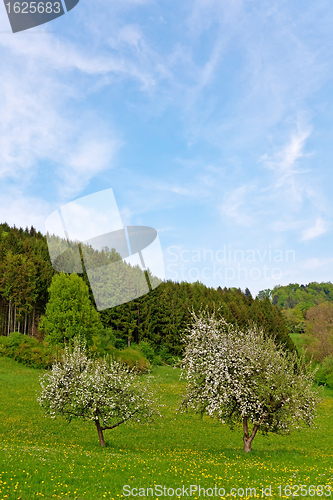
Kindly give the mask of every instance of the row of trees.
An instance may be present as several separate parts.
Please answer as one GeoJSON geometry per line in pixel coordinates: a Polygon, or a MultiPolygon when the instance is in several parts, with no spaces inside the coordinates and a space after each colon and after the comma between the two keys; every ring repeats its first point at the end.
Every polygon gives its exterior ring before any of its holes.
{"type": "Polygon", "coordinates": [[[302,304],[304,308],[308,309],[313,306],[326,301],[333,301],[333,284],[329,282],[322,283],[312,282],[306,285],[292,284],[284,286],[279,285],[270,291],[273,304],[285,309],[293,309],[297,306],[302,304]]]}

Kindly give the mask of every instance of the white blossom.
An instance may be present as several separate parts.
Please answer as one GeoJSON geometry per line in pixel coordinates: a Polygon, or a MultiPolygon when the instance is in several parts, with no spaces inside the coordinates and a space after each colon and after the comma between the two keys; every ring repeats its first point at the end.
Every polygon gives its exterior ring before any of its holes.
{"type": "Polygon", "coordinates": [[[150,420],[154,414],[160,414],[154,407],[156,402],[152,393],[148,386],[149,380],[144,384],[133,371],[113,359],[89,359],[84,345],[77,342],[73,349],[66,348],[61,361],[52,365],[52,372],[43,375],[40,381],[42,389],[38,401],[45,413],[53,418],[60,414],[70,421],[74,418],[79,418],[91,420],[96,424],[101,446],[105,446],[103,434],[104,430],[113,428],[130,420],[140,422],[150,420]]]}
{"type": "Polygon", "coordinates": [[[301,358],[276,346],[273,340],[265,337],[263,330],[253,325],[244,332],[223,320],[203,313],[198,317],[193,313],[193,325],[187,329],[184,339],[186,344],[185,356],[182,363],[182,376],[187,378],[187,391],[180,406],[182,410],[190,409],[202,414],[207,414],[229,424],[232,429],[237,422],[243,422],[245,450],[250,451],[252,441],[257,431],[283,433],[287,433],[293,428],[298,428],[301,422],[312,425],[314,419],[316,405],[319,399],[312,387],[314,374],[301,358]],[[248,431],[248,422],[252,422],[254,428],[250,436],[248,431]]]}

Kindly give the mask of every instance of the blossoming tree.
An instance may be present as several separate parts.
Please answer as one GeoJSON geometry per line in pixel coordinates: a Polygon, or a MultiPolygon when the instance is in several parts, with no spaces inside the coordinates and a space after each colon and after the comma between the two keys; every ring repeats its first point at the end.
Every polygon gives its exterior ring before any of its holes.
{"type": "Polygon", "coordinates": [[[239,423],[243,426],[244,451],[249,452],[254,438],[259,430],[265,434],[269,432],[280,433],[288,433],[294,427],[298,428],[303,423],[310,426],[314,419],[316,405],[319,401],[317,393],[312,387],[313,377],[310,368],[296,354],[288,352],[277,346],[271,338],[266,338],[263,331],[254,326],[243,332],[221,319],[203,314],[199,316],[193,315],[193,324],[188,329],[185,336],[186,348],[182,364],[183,374],[188,381],[186,394],[181,404],[181,411],[190,409],[202,415],[207,414],[229,424],[232,429],[239,423]],[[248,429],[252,422],[252,430],[248,429]]]}
{"type": "Polygon", "coordinates": [[[41,385],[42,389],[38,402],[46,414],[54,418],[58,415],[64,416],[69,422],[76,417],[93,421],[96,426],[101,447],[105,446],[103,431],[107,429],[112,429],[130,420],[140,422],[150,420],[154,414],[160,414],[154,408],[156,402],[147,384],[140,381],[138,375],[115,360],[97,359],[92,360],[87,357],[85,346],[77,342],[73,349],[66,348],[61,361],[53,365],[52,372],[41,377],[41,385]]]}

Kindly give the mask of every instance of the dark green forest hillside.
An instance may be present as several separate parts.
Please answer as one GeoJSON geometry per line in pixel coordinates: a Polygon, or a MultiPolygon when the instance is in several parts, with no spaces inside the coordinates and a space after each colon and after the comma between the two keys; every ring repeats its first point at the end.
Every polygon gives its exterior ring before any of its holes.
{"type": "Polygon", "coordinates": [[[211,310],[220,310],[220,314],[229,322],[236,324],[241,328],[246,326],[251,320],[264,327],[269,335],[277,335],[277,340],[293,350],[293,345],[288,335],[285,323],[279,310],[267,300],[262,301],[248,297],[239,289],[217,289],[209,288],[200,283],[174,283],[168,280],[150,293],[131,302],[101,312],[101,317],[104,325],[112,327],[120,342],[127,342],[127,334],[135,343],[147,338],[155,347],[162,346],[178,356],[183,348],[180,339],[180,335],[189,323],[191,314],[191,308],[197,311],[202,307],[207,307],[211,310]]]}
{"type": "MultiPolygon", "coordinates": [[[[209,288],[199,282],[192,284],[184,282],[180,283],[166,281],[148,294],[133,301],[99,312],[104,327],[112,330],[116,338],[116,347],[121,348],[133,342],[138,343],[144,340],[148,341],[156,352],[179,356],[182,350],[181,334],[190,321],[191,309],[198,311],[203,307],[218,311],[229,322],[236,324],[242,328],[252,321],[264,327],[267,334],[276,336],[278,342],[283,343],[290,349],[295,349],[289,337],[284,319],[279,309],[267,298],[253,299],[248,289],[245,294],[239,289],[209,288]]],[[[49,256],[46,238],[32,227],[24,230],[10,227],[6,224],[0,224],[0,335],[6,335],[15,330],[35,337],[41,336],[38,327],[40,316],[44,313],[48,298],[48,291],[53,275],[57,273],[52,267],[49,256]]],[[[90,286],[86,275],[81,274],[82,279],[90,286]]],[[[90,293],[92,304],[94,296],[90,293]]]]}

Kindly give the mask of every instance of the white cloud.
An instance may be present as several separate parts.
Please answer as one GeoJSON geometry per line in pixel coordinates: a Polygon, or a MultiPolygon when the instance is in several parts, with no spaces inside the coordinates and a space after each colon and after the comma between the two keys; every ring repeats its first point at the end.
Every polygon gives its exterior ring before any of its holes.
{"type": "MultiPolygon", "coordinates": [[[[116,154],[123,142],[113,127],[93,111],[89,113],[84,111],[84,98],[104,85],[123,80],[134,80],[140,90],[148,90],[154,87],[157,80],[166,76],[161,59],[149,46],[139,25],[121,22],[111,16],[112,29],[104,33],[103,42],[96,36],[87,44],[84,37],[80,40],[74,35],[73,39],[56,34],[42,34],[31,31],[14,35],[0,36],[0,55],[3,68],[0,83],[1,100],[0,107],[0,179],[13,179],[24,188],[37,176],[42,164],[48,164],[48,176],[58,184],[60,197],[72,196],[79,193],[95,175],[113,166],[116,154]]],[[[115,7],[123,9],[125,3],[139,6],[149,3],[144,0],[129,0],[115,7]]],[[[104,20],[103,7],[94,5],[94,15],[98,11],[99,21],[104,20]]],[[[89,20],[92,26],[97,17],[89,20]]]]}
{"type": "Polygon", "coordinates": [[[60,198],[78,194],[96,174],[113,166],[116,153],[122,144],[118,135],[110,125],[98,117],[97,112],[87,112],[80,107],[74,107],[84,95],[80,83],[75,74],[71,74],[73,79],[68,78],[68,69],[75,69],[83,73],[100,73],[120,70],[124,62],[115,68],[111,60],[86,55],[70,43],[65,43],[53,36],[16,36],[0,36],[0,44],[3,68],[0,83],[0,92],[2,96],[0,103],[0,177],[3,182],[7,179],[13,179],[24,191],[39,173],[43,165],[47,164],[49,178],[58,184],[60,198]]]}
{"type": "Polygon", "coordinates": [[[209,191],[204,187],[201,179],[195,177],[190,180],[185,182],[179,183],[164,181],[155,180],[147,178],[141,179],[140,184],[143,187],[148,189],[159,193],[158,196],[163,198],[163,193],[165,196],[165,201],[169,200],[170,194],[171,193],[185,197],[191,198],[195,198],[204,197],[209,195],[209,191]]]}
{"type": "MultiPolygon", "coordinates": [[[[145,88],[155,84],[155,80],[154,75],[150,74],[151,68],[147,70],[140,65],[141,61],[137,62],[133,57],[123,57],[117,52],[119,55],[112,54],[104,48],[98,55],[93,51],[75,44],[68,40],[64,40],[51,34],[43,36],[43,43],[40,43],[42,35],[34,37],[22,34],[21,36],[5,37],[0,37],[0,44],[12,57],[17,58],[22,62],[27,60],[36,64],[42,73],[44,69],[57,71],[72,70],[76,70],[88,75],[106,75],[112,73],[118,74],[125,77],[131,77],[138,80],[145,88]]],[[[116,39],[116,48],[119,49],[119,44],[126,40],[129,44],[131,37],[133,46],[134,28],[130,26],[122,29],[116,39]]],[[[141,36],[138,31],[136,35],[140,40],[141,36]]]]}
{"type": "Polygon", "coordinates": [[[331,259],[319,258],[310,258],[300,264],[300,267],[309,270],[316,270],[318,269],[332,264],[333,260],[331,257],[331,259]]]}
{"type": "Polygon", "coordinates": [[[45,79],[40,83],[28,75],[25,80],[13,75],[8,71],[3,71],[0,83],[0,90],[3,97],[0,103],[0,177],[26,178],[31,168],[36,167],[36,161],[52,156],[59,144],[64,145],[67,129],[67,124],[59,115],[56,108],[52,102],[54,95],[54,82],[45,75],[45,79]]]}
{"type": "Polygon", "coordinates": [[[158,233],[167,232],[175,230],[175,227],[169,226],[165,227],[159,228],[156,229],[158,233]]]}
{"type": "Polygon", "coordinates": [[[292,132],[290,138],[286,144],[271,156],[267,155],[263,155],[261,160],[267,168],[273,171],[275,179],[274,184],[270,187],[274,192],[283,191],[283,195],[288,203],[292,202],[301,203],[308,192],[307,183],[300,179],[301,174],[307,173],[304,169],[299,169],[299,160],[305,156],[305,149],[306,141],[310,136],[311,132],[311,128],[299,122],[296,131],[292,132]]]}
{"type": "Polygon", "coordinates": [[[277,153],[274,159],[264,158],[266,165],[279,173],[295,173],[295,167],[298,159],[304,156],[303,150],[305,145],[306,138],[307,140],[310,135],[310,130],[306,129],[298,128],[297,132],[292,132],[290,140],[285,147],[284,147],[277,153]]]}
{"type": "Polygon", "coordinates": [[[93,177],[105,170],[112,168],[115,156],[122,144],[120,140],[115,139],[111,133],[109,137],[94,137],[93,134],[97,131],[93,130],[90,138],[86,133],[82,133],[82,135],[67,156],[65,166],[58,167],[58,174],[65,183],[62,186],[62,196],[66,197],[82,191],[93,177]]]}
{"type": "Polygon", "coordinates": [[[95,114],[82,112],[79,117],[67,110],[69,88],[59,82],[57,78],[52,78],[44,73],[43,78],[37,78],[26,69],[24,79],[20,78],[5,71],[0,82],[0,91],[4,97],[0,103],[0,179],[14,179],[22,188],[29,185],[38,174],[43,163],[47,162],[49,171],[48,175],[56,180],[58,174],[60,197],[79,193],[96,174],[113,165],[115,155],[121,144],[117,134],[99,119],[95,114]]]}
{"type": "Polygon", "coordinates": [[[328,231],[328,224],[323,219],[319,218],[316,221],[315,225],[303,231],[301,241],[305,241],[313,239],[318,237],[324,234],[328,231]]]}
{"type": "Polygon", "coordinates": [[[218,22],[228,28],[228,25],[235,25],[242,10],[243,4],[243,0],[228,0],[221,2],[218,0],[194,0],[192,10],[187,22],[191,33],[196,36],[209,29],[214,24],[218,22]]]}
{"type": "Polygon", "coordinates": [[[231,219],[238,224],[249,227],[253,224],[254,220],[250,212],[250,202],[248,196],[252,192],[253,194],[253,186],[249,185],[244,185],[235,189],[227,196],[225,201],[221,207],[220,205],[220,211],[222,215],[227,217],[231,219]]]}
{"type": "Polygon", "coordinates": [[[309,155],[306,150],[307,141],[311,135],[311,127],[299,118],[296,128],[290,133],[289,138],[283,146],[276,149],[273,154],[262,156],[260,160],[266,168],[260,175],[255,171],[254,176],[248,184],[244,184],[242,177],[242,171],[237,172],[241,185],[229,191],[220,210],[226,216],[238,224],[249,227],[254,225],[258,228],[263,227],[278,233],[291,232],[297,232],[304,227],[305,219],[302,211],[305,207],[310,208],[312,214],[316,214],[318,218],[315,227],[306,230],[303,234],[303,240],[314,238],[326,232],[327,226],[318,214],[327,210],[325,201],[311,170],[306,168],[301,164],[306,162],[309,155]]]}
{"type": "Polygon", "coordinates": [[[21,190],[16,188],[11,189],[7,188],[5,193],[1,193],[0,200],[0,222],[7,222],[10,226],[23,227],[23,228],[33,226],[38,230],[45,234],[45,221],[47,217],[52,209],[49,203],[37,197],[22,196],[21,190]]]}

